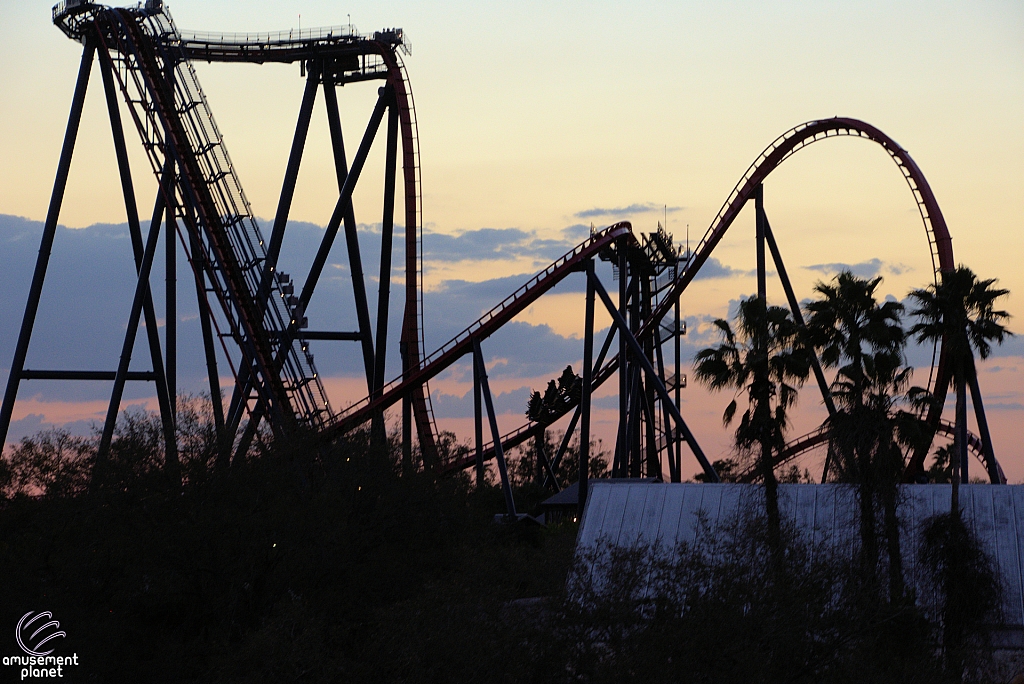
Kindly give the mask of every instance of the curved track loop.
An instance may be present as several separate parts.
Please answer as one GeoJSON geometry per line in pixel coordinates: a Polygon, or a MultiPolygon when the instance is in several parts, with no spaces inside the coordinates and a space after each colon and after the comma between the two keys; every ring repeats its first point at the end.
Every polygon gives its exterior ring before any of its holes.
{"type": "MultiPolygon", "coordinates": [[[[828,439],[826,431],[821,427],[813,431],[791,441],[774,459],[774,466],[778,467],[811,450],[827,443],[828,439]]],[[[975,433],[968,432],[968,451],[986,467],[986,472],[990,472],[988,458],[985,453],[982,440],[975,433]]],[[[940,420],[935,432],[951,437],[955,435],[955,424],[945,420],[940,420]]],[[[747,483],[755,481],[758,477],[757,469],[752,467],[746,470],[737,477],[737,481],[747,483]]],[[[1000,465],[996,461],[995,468],[999,476],[1000,484],[1006,484],[1006,478],[1000,465]]]]}
{"type": "MultiPolygon", "coordinates": [[[[389,69],[389,82],[394,89],[398,105],[402,139],[406,221],[405,255],[406,261],[406,300],[401,339],[406,352],[406,362],[409,368],[418,367],[423,348],[421,237],[422,202],[418,129],[411,87],[404,64],[398,54],[381,45],[380,55],[389,69]]],[[[432,463],[438,459],[435,437],[437,433],[428,387],[425,381],[412,391],[412,403],[418,438],[425,462],[432,463]]]]}
{"type": "Polygon", "coordinates": [[[630,223],[622,222],[599,231],[537,275],[440,348],[425,358],[420,366],[386,385],[381,396],[376,400],[366,397],[335,415],[325,431],[330,434],[339,434],[368,420],[377,412],[385,410],[455,363],[458,359],[472,351],[472,341],[486,339],[571,273],[579,271],[587,259],[593,258],[615,241],[622,238],[633,239],[630,223]]]}
{"type": "MultiPolygon", "coordinates": [[[[927,234],[936,284],[942,272],[954,269],[952,243],[944,217],[925,176],[906,150],[876,127],[857,119],[837,117],[803,123],[787,131],[770,144],[749,167],[732,191],[694,251],[692,257],[636,335],[641,340],[653,334],[710,256],[755,190],[781,163],[798,151],[815,142],[840,136],[860,137],[880,145],[891,157],[902,173],[915,198],[927,234]]],[[[927,421],[937,431],[942,432],[941,409],[949,384],[949,368],[944,354],[940,353],[938,366],[933,368],[929,384],[938,399],[935,407],[928,412],[927,421]]],[[[507,449],[524,442],[535,433],[538,425],[530,423],[508,433],[502,437],[502,445],[507,449]]],[[[594,375],[594,390],[610,376],[618,366],[618,357],[613,357],[594,375]]],[[[912,477],[923,470],[927,449],[914,454],[907,468],[907,477],[912,477]]],[[[468,457],[450,464],[447,469],[467,468],[475,461],[468,457]]],[[[493,443],[485,447],[485,458],[493,457],[493,443]]],[[[798,446],[799,438],[792,446],[798,446]]]]}
{"type": "MultiPolygon", "coordinates": [[[[927,180],[908,152],[876,127],[856,119],[837,117],[804,123],[781,135],[761,153],[737,184],[695,250],[692,260],[682,272],[671,289],[657,306],[639,333],[642,337],[651,334],[704,264],[755,190],[775,168],[797,151],[815,142],[836,136],[852,136],[864,138],[880,145],[899,167],[913,193],[927,233],[934,271],[934,281],[938,283],[941,272],[954,270],[952,243],[945,220],[927,180]]],[[[950,379],[950,370],[945,354],[940,352],[938,364],[934,369],[928,386],[937,399],[925,418],[932,429],[939,430],[942,409],[950,379]]],[[[905,477],[911,479],[922,471],[927,448],[914,453],[907,467],[905,477]]]]}
{"type": "MultiPolygon", "coordinates": [[[[936,283],[940,272],[952,270],[954,265],[951,239],[944,218],[931,189],[922,172],[907,152],[888,136],[870,124],[855,119],[837,118],[807,122],[787,131],[768,146],[748,169],[731,193],[694,251],[692,259],[679,276],[671,289],[654,310],[650,319],[643,327],[640,334],[649,334],[669,311],[704,264],[755,190],[775,168],[797,151],[815,142],[838,136],[851,136],[864,138],[879,144],[889,154],[900,169],[913,193],[928,237],[936,283]]],[[[940,369],[935,385],[944,395],[945,391],[938,379],[943,377],[944,364],[940,361],[940,369]]]]}

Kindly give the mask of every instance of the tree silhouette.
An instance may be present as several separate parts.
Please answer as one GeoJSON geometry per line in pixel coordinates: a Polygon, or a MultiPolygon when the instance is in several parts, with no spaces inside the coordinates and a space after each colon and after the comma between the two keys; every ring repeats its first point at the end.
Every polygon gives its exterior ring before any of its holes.
{"type": "MultiPolygon", "coordinates": [[[[731,388],[746,394],[747,404],[735,433],[736,446],[741,453],[755,453],[765,488],[769,541],[772,551],[778,554],[780,543],[780,522],[777,485],[773,464],[773,453],[778,453],[785,445],[784,435],[788,425],[787,411],[796,401],[798,388],[810,374],[809,352],[789,311],[781,306],[766,307],[764,300],[754,296],[741,301],[735,321],[737,326],[735,332],[725,319],[716,320],[714,324],[722,336],[722,342],[697,353],[694,360],[694,369],[697,380],[712,390],[731,388]]],[[[731,424],[738,409],[735,397],[727,406],[723,416],[724,424],[731,424]]]]}
{"type": "Polygon", "coordinates": [[[807,336],[813,346],[820,350],[823,366],[838,369],[831,389],[838,410],[825,421],[831,451],[837,456],[836,479],[858,484],[862,578],[874,584],[879,552],[875,510],[876,497],[881,499],[889,567],[890,598],[898,600],[904,593],[898,522],[896,515],[898,483],[903,469],[903,448],[915,442],[919,435],[918,420],[913,414],[899,409],[899,398],[907,389],[912,370],[905,366],[904,350],[906,335],[901,325],[902,305],[894,301],[877,302],[875,292],[882,278],[862,279],[845,270],[828,283],[819,282],[814,286],[819,298],[808,304],[807,336]]]}
{"type": "Polygon", "coordinates": [[[943,272],[940,284],[910,291],[909,296],[917,305],[911,313],[919,320],[908,333],[920,342],[942,342],[944,354],[948,360],[956,393],[956,422],[953,472],[962,474],[951,479],[953,486],[952,513],[959,516],[958,485],[964,475],[967,455],[967,420],[966,389],[969,383],[978,411],[979,424],[984,424],[982,438],[989,456],[989,467],[995,469],[995,463],[980,396],[974,359],[975,352],[982,360],[990,356],[992,343],[1001,344],[1010,333],[1003,324],[1011,317],[1006,311],[995,309],[997,301],[1010,291],[994,287],[996,279],[980,280],[972,270],[962,265],[951,271],[943,272]]]}

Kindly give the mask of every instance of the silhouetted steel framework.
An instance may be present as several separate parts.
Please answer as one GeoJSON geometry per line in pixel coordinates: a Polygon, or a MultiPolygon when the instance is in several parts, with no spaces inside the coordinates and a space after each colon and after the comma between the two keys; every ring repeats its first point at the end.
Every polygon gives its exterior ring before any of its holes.
{"type": "MultiPolygon", "coordinates": [[[[21,379],[113,379],[114,387],[100,445],[100,463],[108,451],[126,380],[154,380],[163,420],[169,470],[175,470],[174,418],[175,374],[175,232],[180,237],[193,272],[198,295],[211,391],[226,464],[228,444],[244,451],[264,417],[278,438],[302,431],[321,432],[333,415],[309,349],[309,340],[350,340],[360,342],[369,393],[378,394],[384,380],[399,133],[401,137],[405,210],[406,298],[401,347],[404,368],[417,367],[421,346],[419,157],[415,115],[408,80],[398,51],[406,46],[400,28],[361,37],[349,27],[254,35],[181,34],[158,0],[132,8],[113,8],[76,0],[54,6],[53,22],[85,49],[32,285],[0,418],[0,436],[6,437],[21,379]],[[24,365],[62,201],[94,55],[98,54],[139,278],[117,371],[29,371],[24,365]],[[307,81],[277,211],[269,239],[264,241],[190,62],[195,59],[238,62],[301,62],[307,81]],[[307,278],[298,291],[289,277],[276,269],[316,92],[323,85],[339,187],[337,204],[307,278]],[[371,326],[351,196],[384,115],[388,119],[380,279],[376,329],[371,326]],[[343,224],[349,256],[358,322],[355,332],[308,331],[305,313],[333,243],[343,224]],[[159,184],[149,236],[143,241],[117,100],[118,89],[127,104],[159,184]],[[350,169],[347,163],[335,88],[346,83],[376,79],[385,82],[350,169]],[[168,275],[166,365],[157,332],[156,316],[148,283],[164,218],[166,222],[168,275]],[[145,315],[153,372],[127,371],[141,315],[145,315]],[[214,339],[219,335],[236,381],[229,407],[222,407],[214,339]],[[251,418],[239,439],[234,439],[247,410],[251,418]]],[[[424,460],[429,464],[435,452],[433,418],[425,385],[406,396],[406,448],[410,450],[413,414],[424,460]]]]}
{"type": "MultiPolygon", "coordinates": [[[[644,278],[629,279],[629,273],[643,272],[645,262],[628,259],[629,249],[622,247],[618,259],[627,256],[626,263],[619,262],[621,315],[623,321],[639,307],[633,323],[613,328],[612,333],[626,328],[631,334],[621,336],[619,355],[604,361],[611,339],[607,339],[593,373],[593,388],[597,388],[619,370],[619,430],[612,473],[624,476],[642,475],[641,441],[646,439],[647,473],[659,477],[662,471],[655,456],[673,439],[677,449],[666,449],[671,480],[679,481],[679,446],[683,432],[666,429],[660,442],[655,432],[660,424],[652,407],[650,393],[641,391],[638,374],[629,372],[629,366],[645,359],[651,365],[662,358],[663,331],[672,327],[670,313],[678,322],[680,298],[748,201],[755,201],[758,295],[765,297],[768,247],[795,319],[802,324],[803,318],[763,204],[763,184],[770,173],[794,153],[812,143],[838,136],[857,136],[880,145],[897,164],[912,191],[926,231],[936,284],[944,272],[954,269],[952,244],[945,220],[924,175],[908,153],[886,134],[865,122],[848,118],[835,118],[804,123],[784,133],[763,151],[736,185],[696,248],[676,259],[671,285],[660,287],[648,276],[649,291],[638,298],[631,294],[645,283],[644,278]],[[645,351],[632,359],[624,348],[627,338],[639,343],[645,351]]],[[[942,407],[951,380],[949,362],[937,344],[928,385],[937,400],[925,418],[935,433],[951,434],[953,426],[941,420],[942,407]]],[[[991,483],[1005,483],[1005,478],[994,454],[980,393],[971,388],[981,436],[968,435],[969,448],[983,463],[991,483]]],[[[532,421],[479,449],[482,454],[450,464],[449,468],[463,468],[492,456],[499,441],[506,450],[536,435],[544,425],[532,421]]],[[[817,430],[794,440],[778,457],[779,464],[826,442],[825,431],[817,430]]],[[[577,406],[563,443],[551,461],[556,467],[579,417],[578,400],[561,403],[560,412],[546,414],[544,423],[549,424],[577,406]]],[[[924,462],[932,441],[911,454],[904,477],[910,482],[923,473],[924,462]]],[[[812,366],[824,403],[831,414],[835,409],[821,365],[816,358],[812,366]]],[[[679,387],[680,378],[666,378],[662,364],[661,387],[679,387]]],[[[682,331],[666,336],[677,341],[682,331]]],[[[635,241],[622,240],[622,245],[632,244],[637,252],[635,241]]],[[[519,299],[528,299],[529,286],[519,299]]],[[[824,480],[831,465],[826,461],[824,480]]],[[[648,256],[646,269],[650,270],[652,261],[648,256]]]]}
{"type": "MultiPolygon", "coordinates": [[[[719,479],[680,413],[682,319],[679,299],[748,201],[755,201],[758,293],[765,297],[767,252],[771,255],[794,316],[802,325],[802,316],[764,207],[762,182],[781,162],[810,143],[841,135],[862,137],[881,145],[901,169],[914,195],[925,226],[936,277],[953,267],[952,242],[934,195],[910,155],[880,130],[855,119],[837,118],[805,123],[783,134],[760,155],[738,183],[694,251],[683,250],[662,230],[636,238],[627,222],[600,229],[430,355],[422,356],[421,211],[417,130],[411,91],[398,50],[408,48],[400,28],[361,37],[350,27],[266,34],[181,34],[158,0],[125,10],[73,0],[54,7],[54,23],[85,47],[34,276],[0,417],[0,437],[6,437],[21,379],[111,380],[114,384],[100,445],[99,465],[107,455],[126,380],[154,381],[164,430],[168,474],[178,479],[175,439],[175,233],[185,248],[197,292],[215,420],[221,443],[218,465],[227,466],[232,446],[242,454],[264,418],[278,438],[306,431],[332,439],[370,421],[379,437],[385,409],[402,402],[404,465],[412,467],[412,433],[414,424],[424,467],[447,471],[475,466],[480,479],[487,459],[496,458],[510,516],[516,515],[504,454],[509,449],[535,437],[538,476],[557,488],[556,473],[579,424],[580,503],[586,499],[592,392],[615,375],[619,383],[619,423],[612,472],[619,477],[682,477],[682,446],[685,442],[711,482],[719,479]],[[98,53],[138,277],[117,371],[28,370],[24,365],[58,219],[94,55],[98,53]],[[307,81],[270,239],[263,240],[190,62],[194,60],[234,62],[300,62],[307,81]],[[504,435],[499,432],[481,343],[572,273],[584,273],[587,288],[582,377],[567,369],[545,396],[532,398],[527,423],[504,435]],[[298,288],[277,265],[316,93],[323,86],[338,183],[338,200],[306,281],[298,288]],[[385,114],[387,121],[381,260],[376,325],[371,324],[351,196],[385,114]],[[467,355],[472,355],[476,425],[474,454],[440,464],[427,382],[467,355]],[[334,242],[343,227],[352,275],[357,331],[309,331],[305,313],[334,242]],[[368,395],[337,412],[330,407],[308,345],[313,340],[356,341],[362,352],[368,395]],[[401,337],[402,375],[384,383],[399,135],[401,139],[405,218],[405,305],[401,337]],[[159,184],[148,235],[142,235],[117,99],[120,89],[159,184]],[[368,79],[385,82],[350,167],[346,157],[335,86],[368,79]],[[166,300],[166,357],[161,349],[149,280],[164,225],[169,293],[166,300]],[[221,404],[216,345],[219,336],[236,382],[227,411],[221,404]],[[143,315],[153,371],[128,371],[133,347],[143,315]],[[543,450],[545,428],[571,411],[573,415],[557,452],[550,458],[543,450]],[[600,300],[613,324],[594,360],[594,308],[600,300]],[[613,300],[594,270],[595,258],[611,262],[618,279],[618,298],[613,300]],[[492,441],[483,443],[484,407],[492,441]],[[238,435],[245,413],[251,417],[238,435]]],[[[972,387],[981,435],[969,441],[994,483],[1006,482],[993,453],[980,396],[972,387]]],[[[939,419],[951,372],[939,348],[929,384],[939,401],[926,418],[934,430],[948,433],[951,427],[939,419]]],[[[780,463],[826,440],[820,429],[794,441],[777,457],[780,463]]],[[[812,366],[827,409],[835,411],[824,374],[816,360],[812,366]]],[[[907,478],[921,473],[928,446],[910,457],[907,478]]]]}

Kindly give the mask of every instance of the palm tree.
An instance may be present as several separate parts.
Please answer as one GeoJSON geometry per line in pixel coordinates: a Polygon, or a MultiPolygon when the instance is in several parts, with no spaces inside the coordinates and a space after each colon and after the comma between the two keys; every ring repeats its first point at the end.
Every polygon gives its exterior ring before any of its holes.
{"type": "MultiPolygon", "coordinates": [[[[985,604],[973,598],[972,593],[993,586],[979,581],[975,571],[978,543],[962,520],[959,504],[959,483],[966,474],[967,440],[966,388],[969,382],[978,412],[979,425],[991,469],[996,467],[981,403],[974,358],[975,351],[983,360],[990,355],[992,341],[1000,345],[1010,333],[1004,325],[1010,314],[995,308],[997,300],[1008,294],[1008,290],[996,288],[994,279],[981,280],[968,268],[962,265],[951,271],[943,271],[940,284],[912,291],[908,296],[917,304],[912,313],[919,319],[909,332],[920,342],[941,340],[956,392],[956,427],[951,455],[951,513],[933,519],[926,536],[933,567],[942,568],[945,598],[943,613],[943,643],[948,669],[963,672],[964,637],[972,622],[978,622],[980,615],[971,616],[971,609],[985,604]]],[[[937,394],[944,394],[944,386],[937,394]]]]}
{"type": "MultiPolygon", "coordinates": [[[[984,360],[991,352],[991,343],[1001,344],[1010,333],[1003,324],[1011,317],[1006,311],[995,309],[997,300],[1007,295],[1009,290],[995,288],[996,279],[979,280],[972,270],[962,265],[953,270],[942,272],[941,283],[912,291],[909,296],[917,305],[911,313],[919,319],[909,332],[920,342],[942,342],[943,352],[948,360],[956,393],[956,427],[954,440],[953,487],[952,513],[959,517],[958,484],[965,474],[967,453],[967,422],[966,389],[969,383],[977,407],[981,407],[974,357],[975,353],[984,360]]],[[[985,446],[990,456],[990,467],[995,468],[989,435],[982,434],[985,446]]],[[[984,423],[983,408],[979,416],[979,422],[984,423]]]]}
{"type": "Polygon", "coordinates": [[[912,370],[905,367],[904,350],[906,335],[901,325],[902,305],[894,301],[878,302],[875,293],[882,278],[863,279],[843,270],[828,284],[820,282],[814,286],[819,298],[808,304],[807,336],[812,345],[820,351],[823,365],[837,371],[831,388],[838,410],[825,423],[831,450],[838,458],[835,469],[837,480],[858,483],[862,577],[870,583],[874,582],[879,552],[875,512],[876,497],[881,497],[889,562],[890,596],[894,601],[904,595],[898,521],[896,514],[898,484],[903,464],[903,448],[915,435],[913,415],[898,409],[898,397],[906,390],[912,370]]]}
{"type": "MultiPolygon", "coordinates": [[[[747,405],[735,433],[736,446],[741,453],[756,453],[765,489],[769,539],[769,545],[778,560],[781,543],[781,527],[778,503],[777,480],[774,473],[773,454],[779,452],[785,445],[784,433],[788,426],[787,410],[796,402],[798,388],[810,374],[809,352],[789,311],[779,306],[766,307],[765,301],[756,295],[741,301],[736,318],[736,332],[723,318],[714,322],[722,337],[722,342],[697,353],[694,360],[694,369],[697,380],[712,390],[731,388],[746,393],[747,405]]],[[[726,408],[723,418],[725,424],[731,424],[739,407],[735,397],[726,408]]]]}

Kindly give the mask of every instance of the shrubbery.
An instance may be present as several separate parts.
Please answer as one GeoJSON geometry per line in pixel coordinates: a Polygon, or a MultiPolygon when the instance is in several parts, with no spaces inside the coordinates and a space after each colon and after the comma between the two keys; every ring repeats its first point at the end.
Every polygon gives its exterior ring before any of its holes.
{"type": "MultiPolygon", "coordinates": [[[[978,636],[992,595],[971,600],[976,612],[961,619],[960,650],[943,661],[939,626],[928,622],[910,599],[892,603],[863,588],[854,568],[806,545],[792,530],[783,529],[784,572],[771,574],[765,523],[755,517],[676,549],[597,547],[573,560],[576,526],[498,525],[492,519],[505,505],[497,486],[473,487],[468,476],[402,475],[398,439],[376,450],[365,432],[331,445],[310,441],[258,449],[222,477],[215,472],[216,449],[198,404],[179,441],[185,486],[173,490],[162,476],[158,420],[146,414],[130,414],[120,424],[109,486],[88,490],[92,441],[50,431],[23,442],[7,454],[0,522],[0,574],[6,581],[0,604],[0,624],[13,625],[28,610],[50,610],[68,635],[62,647],[79,655],[81,679],[97,682],[382,682],[960,682],[959,671],[980,679],[982,670],[964,654],[985,644],[978,636]]],[[[956,574],[977,590],[985,558],[971,549],[956,574]]],[[[533,482],[516,491],[525,508],[542,497],[533,482]]],[[[928,548],[945,549],[948,535],[939,525],[928,548]]],[[[950,571],[936,555],[938,578],[950,571]]]]}

